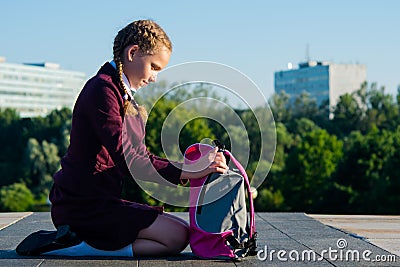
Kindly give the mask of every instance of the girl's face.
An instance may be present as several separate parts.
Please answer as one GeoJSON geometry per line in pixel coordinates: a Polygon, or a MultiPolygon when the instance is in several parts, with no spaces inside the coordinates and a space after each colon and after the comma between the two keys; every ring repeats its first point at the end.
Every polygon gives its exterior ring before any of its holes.
{"type": "Polygon", "coordinates": [[[161,48],[152,54],[145,54],[139,51],[139,47],[137,45],[128,46],[125,50],[125,54],[126,56],[124,64],[124,72],[128,79],[131,87],[135,89],[138,89],[147,85],[151,82],[155,82],[158,72],[165,68],[169,61],[171,53],[166,47],[161,48]]]}

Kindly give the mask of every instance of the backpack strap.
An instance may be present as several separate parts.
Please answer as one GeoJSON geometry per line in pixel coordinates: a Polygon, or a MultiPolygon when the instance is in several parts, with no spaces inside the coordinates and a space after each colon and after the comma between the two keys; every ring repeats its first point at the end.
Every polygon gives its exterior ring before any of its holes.
{"type": "Polygon", "coordinates": [[[257,251],[256,250],[257,246],[256,242],[257,236],[257,232],[255,232],[253,236],[246,241],[239,243],[239,241],[232,235],[226,237],[226,239],[229,243],[229,244],[234,250],[235,255],[242,257],[244,257],[248,255],[252,256],[257,255],[257,251]]]}
{"type": "Polygon", "coordinates": [[[255,225],[254,212],[254,208],[252,194],[248,177],[243,167],[233,156],[228,150],[224,150],[223,153],[230,158],[230,159],[235,165],[239,170],[240,174],[244,177],[245,182],[248,193],[249,198],[250,216],[250,233],[249,238],[251,239],[255,233],[255,225]]]}
{"type": "Polygon", "coordinates": [[[234,249],[244,248],[244,243],[239,243],[239,241],[232,235],[230,235],[226,237],[226,239],[229,243],[234,249]]]}

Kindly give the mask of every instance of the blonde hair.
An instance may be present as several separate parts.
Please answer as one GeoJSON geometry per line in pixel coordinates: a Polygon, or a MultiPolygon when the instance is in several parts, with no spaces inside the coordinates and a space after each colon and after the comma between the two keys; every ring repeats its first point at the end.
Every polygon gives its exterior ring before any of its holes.
{"type": "Polygon", "coordinates": [[[118,33],[114,40],[113,51],[113,57],[117,67],[120,84],[128,97],[124,103],[124,113],[130,115],[136,115],[140,114],[144,120],[147,119],[147,113],[144,107],[135,105],[132,104],[129,98],[128,90],[123,81],[123,63],[122,61],[124,50],[127,46],[134,45],[139,45],[139,51],[145,54],[152,54],[165,46],[172,53],[172,44],[169,38],[163,29],[158,24],[151,20],[138,20],[129,24],[118,32],[118,33]]]}

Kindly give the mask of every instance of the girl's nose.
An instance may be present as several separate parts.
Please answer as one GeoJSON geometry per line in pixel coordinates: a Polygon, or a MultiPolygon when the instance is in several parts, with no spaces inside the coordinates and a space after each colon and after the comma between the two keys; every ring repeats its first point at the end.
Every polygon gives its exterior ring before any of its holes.
{"type": "Polygon", "coordinates": [[[157,77],[157,73],[155,73],[149,78],[149,82],[156,82],[157,77]]]}

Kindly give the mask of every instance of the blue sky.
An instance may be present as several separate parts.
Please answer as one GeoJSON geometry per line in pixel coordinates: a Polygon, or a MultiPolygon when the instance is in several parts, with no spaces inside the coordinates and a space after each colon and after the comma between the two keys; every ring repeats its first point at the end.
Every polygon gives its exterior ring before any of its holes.
{"type": "Polygon", "coordinates": [[[254,81],[267,98],[273,91],[273,77],[274,71],[286,69],[288,61],[296,64],[306,60],[306,49],[308,45],[310,59],[315,60],[331,61],[337,63],[359,63],[367,65],[367,80],[386,87],[386,92],[395,94],[400,83],[400,33],[400,1],[392,0],[373,1],[347,0],[325,1],[320,0],[238,1],[156,1],[137,1],[71,0],[67,1],[39,0],[14,0],[1,3],[0,19],[1,31],[0,55],[11,63],[36,62],[57,62],[64,69],[83,71],[88,77],[93,75],[104,62],[111,59],[113,40],[118,30],[135,19],[153,19],[161,25],[169,35],[175,48],[168,66],[191,61],[211,61],[225,64],[241,71],[254,81]]]}

